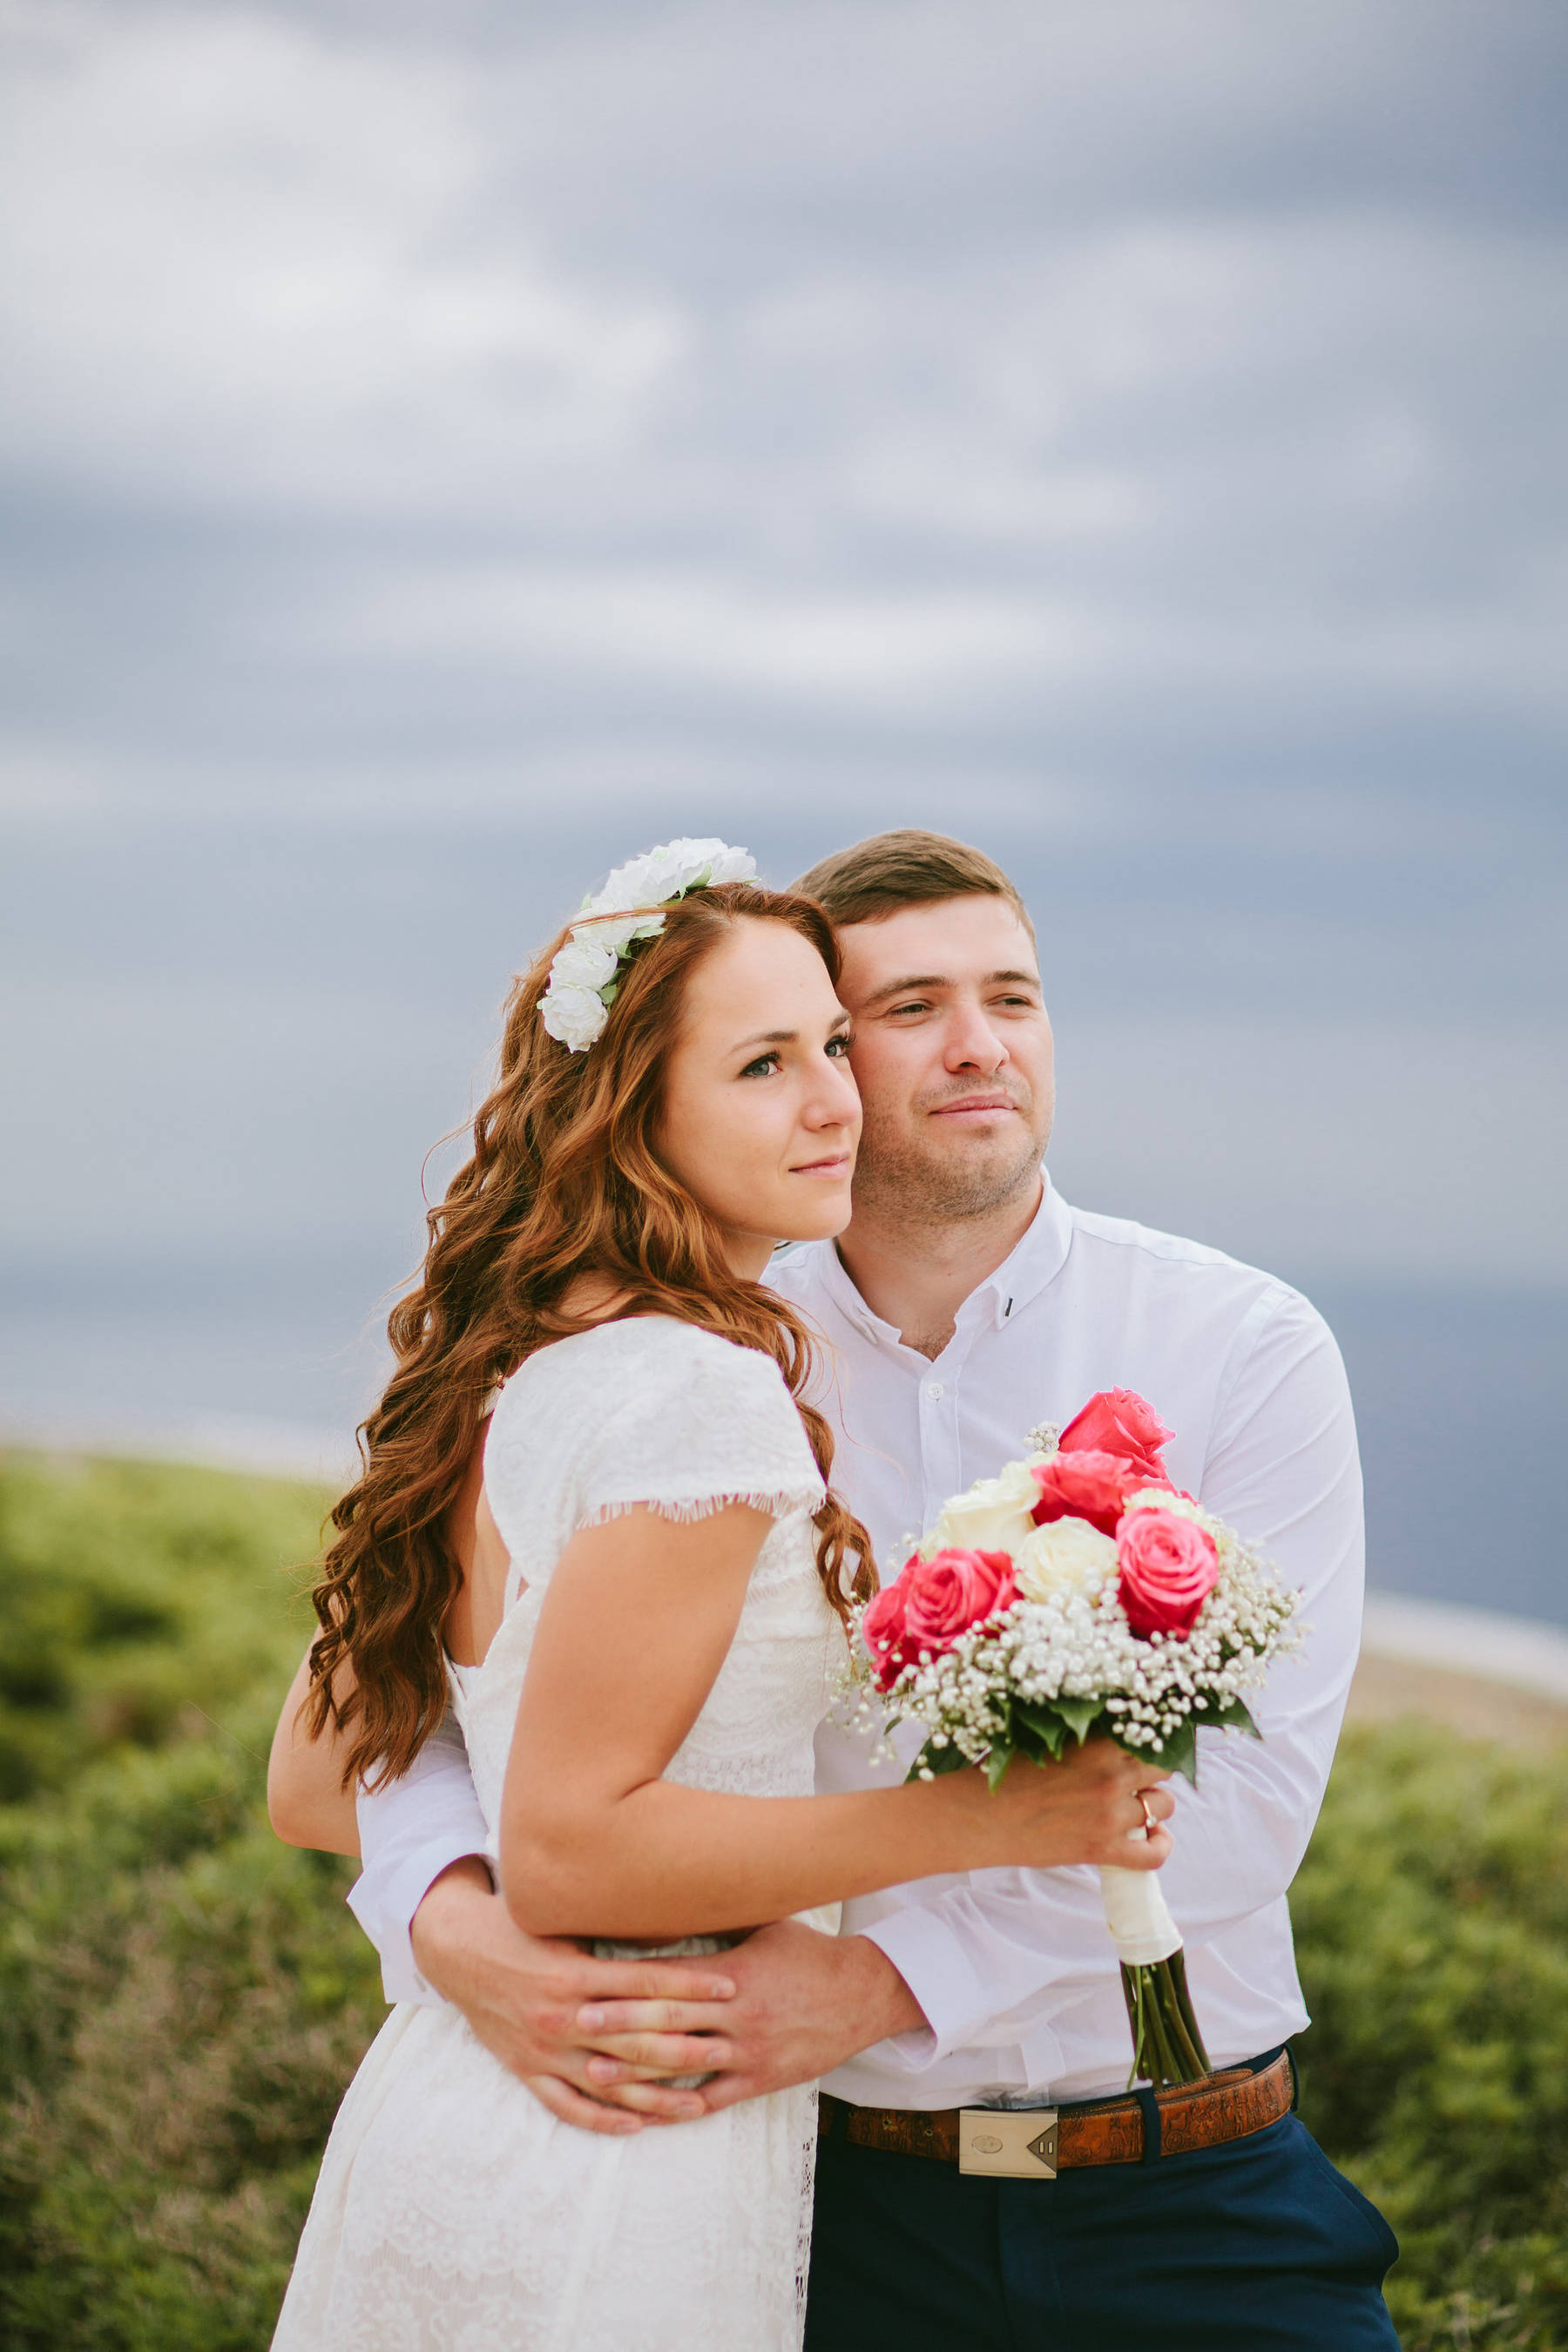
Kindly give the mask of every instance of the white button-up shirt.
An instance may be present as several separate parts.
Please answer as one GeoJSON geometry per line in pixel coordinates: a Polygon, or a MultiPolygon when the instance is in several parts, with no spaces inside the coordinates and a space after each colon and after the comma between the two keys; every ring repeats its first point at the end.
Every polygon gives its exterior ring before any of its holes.
{"type": "MultiPolygon", "coordinates": [[[[1308,2023],[1295,1971],[1286,1892],[1305,1851],[1325,1786],[1359,1643],[1363,1563],[1361,1484],[1353,1421],[1342,1365],[1330,1332],[1306,1299],[1279,1282],[1198,1244],[1069,1208],[1047,1182],[1038,1213],[1007,1260],[961,1307],[952,1337],[934,1363],[910,1349],[861,1299],[830,1242],[805,1245],[777,1261],[770,1277],[825,1336],[821,1401],[837,1431],[834,1484],[871,1531],[881,1572],[889,1576],[948,1497],[1023,1452],[1028,1428],[1068,1421],[1095,1391],[1120,1386],[1142,1392],[1176,1433],[1164,1454],[1172,1477],[1269,1555],[1288,1582],[1303,1588],[1310,1635],[1301,1658],[1279,1664],[1252,1708],[1265,1738],[1200,1732],[1198,1786],[1176,1782],[1175,1850],[1162,1879],[1184,1940],[1194,2004],[1216,2068],[1270,2048],[1308,2023]]],[[[886,1952],[916,1996],[928,2025],[862,2052],[827,2078],[826,2088],[857,2104],[912,2108],[1089,2098],[1124,2089],[1131,2048],[1118,1971],[1091,1868],[1005,1869],[926,1879],[845,1905],[843,1932],[865,1934],[886,1952]]],[[[457,1853],[474,1850],[472,1790],[451,1748],[429,1752],[426,1769],[360,1805],[367,1868],[351,1900],[385,1959],[389,1995],[421,1996],[408,1954],[407,1922],[429,1880],[457,1853]]],[[[865,1746],[830,1722],[817,1737],[819,1790],[899,1777],[900,1765],[871,1769],[865,1746]]],[[[905,1762],[920,1745],[916,1726],[899,1739],[905,1762]]]]}

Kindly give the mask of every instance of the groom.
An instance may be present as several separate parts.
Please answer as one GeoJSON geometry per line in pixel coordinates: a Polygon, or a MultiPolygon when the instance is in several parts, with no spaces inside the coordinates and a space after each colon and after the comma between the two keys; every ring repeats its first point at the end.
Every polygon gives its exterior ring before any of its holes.
{"type": "MultiPolygon", "coordinates": [[[[1205,1734],[1198,1788],[1181,1787],[1164,1891],[1185,1941],[1191,1992],[1220,2082],[1179,2095],[1124,2094],[1130,2033],[1092,1872],[1000,1870],[924,1881],[847,1905],[839,1937],[779,1922],[712,1964],[734,1996],[707,2000],[689,1963],[648,1964],[643,2000],[602,1998],[613,1971],[514,1927],[479,1859],[484,1832],[459,1741],[448,1729],[405,1778],[359,1808],[365,1871],[351,1900],[382,1954],[392,1997],[448,2000],[555,2111],[595,2129],[669,2121],[807,2079],[824,2078],[807,2352],[1034,2346],[1110,2352],[1149,2344],[1190,2352],[1397,2352],[1380,2284],[1397,2246],[1377,2211],[1331,2166],[1293,2116],[1287,2040],[1305,2027],[1286,1899],[1323,1793],[1358,1644],[1362,1577],[1361,1485],[1350,1401],[1335,1344],[1310,1306],[1282,1284],[1197,1244],[1068,1207],[1041,1172],[1054,1108],[1052,1047],[1029,917],[1006,875],[981,853],[936,835],[903,829],[835,854],[801,878],[836,923],[865,1121],[848,1230],[779,1262],[772,1276],[831,1343],[825,1406],[837,1424],[836,1485],[869,1528],[885,1574],[947,1496],[1017,1454],[1032,1424],[1065,1421],[1095,1390],[1137,1389],[1177,1432],[1166,1455],[1173,1478],[1258,1543],[1305,1597],[1305,1661],[1280,1668],[1256,1706],[1265,1742],[1205,1734]],[[1003,2170],[964,2169],[960,2110],[1028,2110],[1028,2123],[986,2130],[1003,2170]],[[696,2093],[658,2077],[716,2068],[696,2093]]],[[[828,1726],[818,1738],[818,1789],[865,1783],[865,1749],[828,1726]]]]}

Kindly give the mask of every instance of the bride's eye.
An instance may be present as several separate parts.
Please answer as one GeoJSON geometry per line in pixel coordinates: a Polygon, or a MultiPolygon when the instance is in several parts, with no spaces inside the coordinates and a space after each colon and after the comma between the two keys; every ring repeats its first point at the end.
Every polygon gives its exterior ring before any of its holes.
{"type": "Polygon", "coordinates": [[[770,1075],[782,1066],[782,1056],[776,1052],[771,1052],[761,1056],[745,1066],[739,1074],[742,1078],[770,1075]]]}
{"type": "Polygon", "coordinates": [[[830,1058],[847,1058],[854,1041],[850,1032],[840,1032],[829,1039],[825,1049],[830,1058]]]}

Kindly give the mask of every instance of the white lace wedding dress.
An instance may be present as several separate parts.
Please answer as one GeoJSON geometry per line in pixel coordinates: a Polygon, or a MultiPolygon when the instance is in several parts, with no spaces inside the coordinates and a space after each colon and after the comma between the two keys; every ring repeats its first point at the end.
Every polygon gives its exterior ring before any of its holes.
{"type": "MultiPolygon", "coordinates": [[[[800,2341],[810,2225],[816,2092],[793,2088],[689,2122],[612,2139],[557,2121],[476,2039],[457,2010],[399,2004],[367,2053],[336,2117],[274,2341],[275,2352],[792,2352],[800,2341]]],[[[785,1384],[771,1360],[669,1318],[644,1318],[602,1326],[531,1357],[501,1392],[486,1448],[485,1489],[513,1563],[505,1618],[481,1666],[448,1670],[493,1847],[512,1730],[540,1600],[573,1531],[643,1504],[678,1520],[700,1517],[737,1497],[773,1513],[731,1646],[698,1719],[666,1775],[689,1786],[767,1797],[812,1792],[813,1747],[839,1632],[813,1566],[821,1480],[785,1384]]],[[[595,1737],[595,1693],[583,1690],[583,1738],[595,1737]]]]}

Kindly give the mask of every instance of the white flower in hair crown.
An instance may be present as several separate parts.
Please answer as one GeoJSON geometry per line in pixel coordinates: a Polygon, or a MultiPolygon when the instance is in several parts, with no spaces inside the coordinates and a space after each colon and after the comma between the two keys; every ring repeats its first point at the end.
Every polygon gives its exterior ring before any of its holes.
{"type": "Polygon", "coordinates": [[[584,1052],[602,1034],[618,986],[619,969],[635,941],[658,935],[666,920],[662,913],[640,911],[677,901],[693,889],[754,878],[757,868],[750,853],[714,838],[681,838],[658,846],[614,869],[602,890],[584,898],[582,915],[552,961],[547,990],[538,1007],[545,1031],[574,1053],[584,1052]]]}

